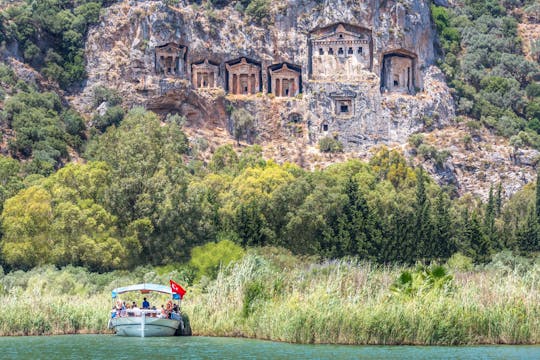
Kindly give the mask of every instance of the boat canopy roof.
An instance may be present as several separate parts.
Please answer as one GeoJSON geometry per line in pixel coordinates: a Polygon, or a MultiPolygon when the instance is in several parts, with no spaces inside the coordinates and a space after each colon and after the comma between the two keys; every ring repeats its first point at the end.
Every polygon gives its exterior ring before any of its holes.
{"type": "Polygon", "coordinates": [[[140,291],[143,293],[154,292],[158,292],[172,295],[172,291],[170,286],[161,285],[157,284],[152,284],[142,283],[144,284],[139,284],[116,288],[112,290],[112,298],[116,298],[117,295],[127,292],[140,291]]]}

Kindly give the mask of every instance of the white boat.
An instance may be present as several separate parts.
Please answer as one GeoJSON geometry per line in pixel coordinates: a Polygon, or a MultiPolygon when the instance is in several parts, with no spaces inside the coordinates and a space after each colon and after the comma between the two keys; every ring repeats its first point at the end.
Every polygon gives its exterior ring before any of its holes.
{"type": "Polygon", "coordinates": [[[172,293],[171,287],[154,284],[138,284],[125,287],[116,288],[112,292],[113,302],[121,294],[129,292],[138,292],[145,294],[156,292],[170,295],[172,299],[168,302],[172,305],[172,300],[176,300],[177,311],[172,311],[172,308],[167,310],[166,315],[163,315],[161,310],[143,309],[120,309],[116,308],[111,311],[111,316],[109,322],[109,328],[114,330],[116,334],[121,336],[142,337],[171,336],[175,335],[178,330],[183,331],[183,322],[180,314],[179,297],[172,293]]]}

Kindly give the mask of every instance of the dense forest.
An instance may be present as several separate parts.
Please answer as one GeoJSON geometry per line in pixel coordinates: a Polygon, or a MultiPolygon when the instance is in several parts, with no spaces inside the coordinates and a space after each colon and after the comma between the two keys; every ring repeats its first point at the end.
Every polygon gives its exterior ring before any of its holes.
{"type": "MultiPolygon", "coordinates": [[[[540,251],[540,191],[531,184],[507,200],[500,184],[493,184],[486,202],[468,195],[455,199],[453,189],[438,186],[420,167],[414,167],[401,152],[379,147],[369,162],[353,160],[312,171],[263,159],[260,146],[243,147],[237,152],[231,145],[219,147],[207,163],[199,155],[208,145],[202,140],[190,142],[182,129],[184,119],[176,115],[162,119],[140,107],[124,112],[119,95],[107,88],[96,88],[94,106],[107,102],[108,110],[87,122],[57,93],[19,79],[8,63],[0,65],[0,124],[11,135],[6,138],[8,156],[0,156],[0,203],[1,215],[0,263],[4,270],[27,269],[46,264],[83,266],[95,272],[133,268],[141,264],[159,265],[187,261],[194,247],[226,239],[244,247],[272,245],[288,249],[295,254],[335,258],[352,256],[384,264],[396,262],[406,264],[444,260],[458,252],[482,264],[502,249],[527,254],[540,251]]],[[[538,17],[538,5],[531,1],[466,1],[453,8],[432,7],[433,18],[440,34],[443,69],[456,97],[458,111],[471,127],[484,126],[510,139],[515,146],[529,145],[540,148],[540,92],[538,63],[525,58],[517,30],[518,19],[538,17]]],[[[68,91],[76,91],[84,77],[84,41],[88,27],[99,20],[100,8],[108,5],[106,1],[27,1],[0,11],[0,42],[4,50],[16,43],[24,61],[68,91]]],[[[258,11],[266,1],[240,2],[248,14],[258,11]]],[[[224,2],[212,1],[218,7],[224,2]]]]}
{"type": "Polygon", "coordinates": [[[479,262],[488,261],[492,253],[505,249],[526,253],[538,251],[539,212],[540,192],[529,185],[504,204],[500,187],[493,188],[486,204],[468,196],[452,199],[424,173],[421,167],[413,168],[399,152],[380,147],[369,163],[354,160],[333,165],[324,170],[308,171],[291,164],[280,165],[262,158],[260,146],[247,147],[238,155],[230,145],[217,148],[210,163],[204,164],[194,158],[197,147],[189,143],[181,127],[181,118],[172,115],[163,125],[155,114],[137,108],[130,111],[118,127],[112,126],[88,142],[85,153],[88,160],[85,164],[69,164],[47,177],[32,174],[22,180],[18,162],[4,157],[0,163],[5,201],[2,214],[2,260],[7,268],[28,268],[49,263],[60,266],[71,264],[101,271],[144,264],[162,264],[187,260],[193,246],[220,240],[230,240],[245,247],[269,245],[284,247],[298,254],[314,254],[330,258],[352,256],[384,263],[413,263],[420,260],[446,259],[456,252],[461,252],[479,262]]]}

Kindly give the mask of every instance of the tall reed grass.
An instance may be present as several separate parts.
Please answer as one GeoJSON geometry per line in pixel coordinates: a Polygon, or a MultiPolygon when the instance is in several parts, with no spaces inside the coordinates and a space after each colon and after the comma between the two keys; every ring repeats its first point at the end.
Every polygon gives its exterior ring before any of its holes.
{"type": "Polygon", "coordinates": [[[194,334],[222,336],[241,336],[301,343],[454,345],[463,344],[536,344],[540,342],[540,267],[538,263],[518,272],[511,269],[494,267],[454,273],[453,289],[448,292],[433,291],[410,297],[396,295],[389,291],[391,285],[404,269],[399,267],[381,267],[352,260],[333,261],[320,264],[272,261],[260,255],[251,254],[235,265],[221,271],[215,281],[191,294],[184,307],[191,317],[194,334]]]}
{"type": "MultiPolygon", "coordinates": [[[[463,344],[540,344],[540,266],[538,262],[522,266],[495,263],[485,268],[453,273],[453,284],[450,291],[428,291],[414,296],[403,296],[390,291],[391,285],[405,269],[401,267],[386,267],[350,260],[319,262],[295,257],[281,250],[264,249],[250,252],[240,261],[220,270],[214,280],[205,278],[189,288],[183,303],[183,311],[188,313],[194,335],[225,336],[238,336],[301,343],[454,345],[463,344]]],[[[159,274],[151,268],[142,268],[130,273],[92,274],[78,268],[62,269],[43,268],[0,276],[0,335],[14,335],[107,332],[107,317],[111,305],[110,290],[115,287],[140,281],[166,283],[170,277],[177,278],[179,274],[159,274]]]]}

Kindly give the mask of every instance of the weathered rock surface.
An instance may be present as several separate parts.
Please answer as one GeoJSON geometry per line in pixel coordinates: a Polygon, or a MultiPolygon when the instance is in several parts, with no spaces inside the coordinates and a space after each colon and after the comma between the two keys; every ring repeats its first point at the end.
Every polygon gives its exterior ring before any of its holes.
{"type": "MultiPolygon", "coordinates": [[[[72,104],[82,112],[90,115],[96,111],[92,104],[93,87],[100,85],[117,89],[123,97],[125,107],[141,105],[160,114],[177,113],[187,117],[186,131],[195,144],[204,137],[209,145],[199,155],[208,157],[219,144],[233,143],[230,111],[234,108],[244,108],[254,115],[257,134],[255,142],[262,144],[266,156],[281,161],[292,161],[309,168],[316,168],[349,158],[370,158],[373,145],[381,144],[406,150],[408,137],[414,132],[433,131],[426,136],[426,142],[449,151],[450,155],[442,165],[418,157],[441,184],[452,184],[460,194],[471,191],[484,197],[490,184],[495,184],[502,180],[507,196],[534,178],[533,166],[538,152],[526,150],[515,152],[504,139],[483,134],[467,149],[461,142],[468,130],[453,126],[454,112],[453,101],[443,75],[435,65],[435,49],[436,35],[430,19],[429,0],[302,0],[272,1],[270,15],[259,24],[230,6],[218,10],[189,4],[182,0],[177,7],[168,7],[161,1],[125,1],[111,6],[105,10],[100,24],[90,30],[86,47],[88,80],[82,93],[72,98],[72,104]],[[334,82],[328,74],[333,68],[327,64],[317,68],[325,72],[325,77],[314,76],[310,54],[321,49],[310,48],[310,40],[326,27],[339,23],[368,35],[370,62],[362,64],[351,72],[340,72],[337,68],[334,82]],[[243,57],[251,60],[261,67],[260,88],[253,95],[233,95],[228,88],[226,62],[243,57]],[[301,71],[301,95],[290,97],[276,97],[269,93],[270,66],[283,63],[294,65],[301,71]],[[398,57],[405,55],[414,67],[411,84],[401,91],[383,91],[385,57],[394,53],[398,57]],[[180,76],[166,76],[156,73],[155,48],[171,42],[188,48],[180,76]],[[218,65],[219,71],[214,81],[217,88],[197,89],[192,82],[191,63],[201,64],[205,60],[218,65]],[[317,148],[317,140],[325,136],[333,136],[343,142],[347,151],[342,154],[321,154],[317,148]],[[344,115],[338,111],[343,104],[348,110],[344,115]]],[[[332,63],[339,67],[343,62],[338,58],[332,63]]],[[[447,1],[437,1],[441,5],[446,6],[447,1]]]]}
{"type": "Polygon", "coordinates": [[[125,1],[107,8],[100,24],[90,31],[86,48],[88,80],[82,95],[72,102],[82,112],[89,112],[93,87],[100,85],[119,89],[127,106],[142,105],[161,113],[179,113],[187,117],[189,126],[221,126],[226,128],[229,121],[225,106],[229,104],[250,104],[257,121],[259,142],[271,141],[291,116],[300,115],[303,135],[299,145],[314,144],[322,136],[336,136],[350,149],[366,148],[379,143],[404,142],[411,133],[422,129],[427,118],[436,126],[444,126],[454,115],[452,99],[440,71],[435,66],[433,43],[436,37],[430,19],[429,0],[378,1],[328,0],[324,1],[290,0],[285,2],[273,1],[269,18],[259,25],[230,6],[220,10],[208,9],[182,2],[175,8],[168,7],[160,1],[125,1]],[[336,81],[315,81],[310,78],[310,32],[337,23],[347,24],[368,30],[372,37],[372,59],[370,70],[362,71],[353,78],[336,81]],[[225,90],[225,62],[244,56],[261,64],[262,93],[249,96],[232,96],[223,91],[196,90],[191,83],[191,63],[207,59],[220,65],[220,74],[216,85],[225,90]],[[381,76],[383,59],[386,53],[401,49],[415,56],[414,84],[416,94],[381,92],[381,76]],[[268,95],[268,66],[281,63],[295,64],[302,69],[302,95],[295,99],[282,100],[268,95]],[[188,48],[184,76],[166,79],[155,71],[155,47],[174,41],[188,48]],[[353,113],[347,116],[336,115],[335,95],[353,94],[353,113]]]}

